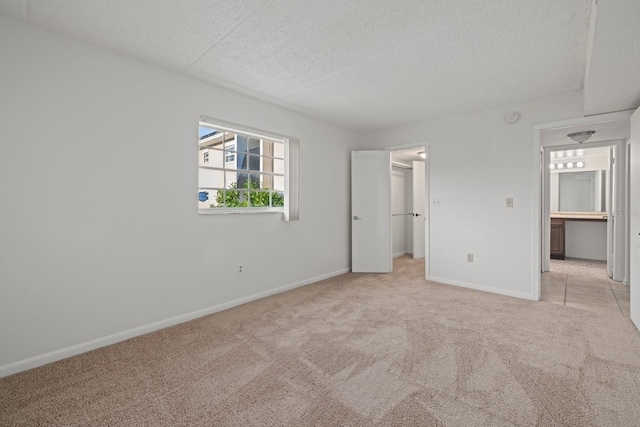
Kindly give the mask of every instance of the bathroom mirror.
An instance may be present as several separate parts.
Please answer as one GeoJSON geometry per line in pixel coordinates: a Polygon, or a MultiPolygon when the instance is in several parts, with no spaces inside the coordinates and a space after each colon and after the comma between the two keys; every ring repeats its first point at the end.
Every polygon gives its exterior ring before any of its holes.
{"type": "Polygon", "coordinates": [[[593,171],[587,171],[555,173],[551,175],[551,197],[550,199],[552,212],[606,212],[606,181],[606,170],[595,170],[593,171]]]}

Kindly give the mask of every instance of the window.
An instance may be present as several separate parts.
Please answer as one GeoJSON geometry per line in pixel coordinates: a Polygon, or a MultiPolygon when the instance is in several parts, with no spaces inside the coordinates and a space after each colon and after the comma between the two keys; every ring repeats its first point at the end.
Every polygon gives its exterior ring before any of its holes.
{"type": "Polygon", "coordinates": [[[199,164],[199,178],[198,205],[200,213],[251,212],[284,212],[287,220],[297,220],[297,167],[297,141],[292,139],[204,118],[199,122],[199,150],[202,154],[199,164]]]}
{"type": "Polygon", "coordinates": [[[231,163],[235,162],[235,147],[234,145],[230,145],[229,147],[225,149],[225,163],[231,163]]]}

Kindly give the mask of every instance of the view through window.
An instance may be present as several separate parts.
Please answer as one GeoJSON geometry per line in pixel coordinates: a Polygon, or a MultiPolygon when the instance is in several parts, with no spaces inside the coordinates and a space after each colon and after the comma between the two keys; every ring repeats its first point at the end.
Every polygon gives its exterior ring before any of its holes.
{"type": "Polygon", "coordinates": [[[206,122],[199,122],[199,210],[213,211],[262,208],[281,211],[284,205],[285,179],[285,146],[283,141],[248,133],[244,134],[239,131],[230,131],[206,122]]]}

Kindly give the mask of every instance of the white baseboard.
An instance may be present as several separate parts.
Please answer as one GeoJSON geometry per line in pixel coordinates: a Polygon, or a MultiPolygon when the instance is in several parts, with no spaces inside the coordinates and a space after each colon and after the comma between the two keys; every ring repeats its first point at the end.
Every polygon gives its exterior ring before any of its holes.
{"type": "Polygon", "coordinates": [[[529,294],[492,287],[470,283],[453,280],[437,277],[430,276],[429,280],[431,281],[467,288],[492,293],[523,299],[538,301],[538,298],[533,296],[533,294],[529,294]]]}
{"type": "Polygon", "coordinates": [[[83,353],[142,335],[182,323],[256,300],[320,281],[346,273],[350,272],[352,268],[345,268],[340,270],[269,290],[231,301],[145,325],[93,340],[8,364],[0,366],[0,378],[41,366],[83,353]]]}
{"type": "Polygon", "coordinates": [[[408,254],[408,252],[407,251],[404,251],[396,253],[393,254],[393,258],[395,258],[408,254]]]}

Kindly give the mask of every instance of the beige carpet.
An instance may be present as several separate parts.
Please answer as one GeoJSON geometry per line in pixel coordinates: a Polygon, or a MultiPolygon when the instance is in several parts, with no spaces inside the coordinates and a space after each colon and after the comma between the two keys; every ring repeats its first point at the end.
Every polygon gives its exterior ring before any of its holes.
{"type": "Polygon", "coordinates": [[[388,275],[348,274],[0,380],[0,426],[374,426],[638,426],[640,422],[640,334],[628,319],[424,282],[423,265],[403,257],[396,264],[397,271],[388,275]]]}

